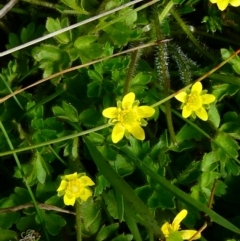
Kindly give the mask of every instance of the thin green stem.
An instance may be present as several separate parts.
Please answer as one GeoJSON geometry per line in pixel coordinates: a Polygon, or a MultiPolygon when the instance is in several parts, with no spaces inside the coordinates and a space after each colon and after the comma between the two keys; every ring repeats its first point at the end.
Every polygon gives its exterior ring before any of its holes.
{"type": "Polygon", "coordinates": [[[82,224],[81,215],[81,205],[77,200],[76,205],[76,227],[77,237],[77,241],[82,241],[82,232],[81,228],[82,224]]]}
{"type": "Polygon", "coordinates": [[[180,26],[187,35],[189,38],[200,52],[202,52],[205,56],[214,61],[215,61],[215,57],[213,56],[207,51],[203,48],[202,47],[192,33],[189,28],[181,18],[177,12],[172,9],[170,10],[172,11],[170,11],[172,15],[176,20],[180,26]]]}
{"type": "Polygon", "coordinates": [[[59,156],[51,146],[50,144],[48,147],[51,151],[56,157],[56,158],[62,162],[65,166],[67,166],[66,162],[59,156]]]}
{"type": "Polygon", "coordinates": [[[238,47],[239,47],[239,41],[236,41],[235,39],[235,41],[230,38],[227,38],[219,36],[215,34],[211,34],[205,31],[198,30],[197,28],[193,28],[193,32],[198,35],[206,36],[206,37],[222,41],[226,43],[228,43],[232,45],[234,45],[238,47]]]}
{"type": "Polygon", "coordinates": [[[36,5],[37,5],[53,9],[56,9],[60,6],[62,8],[63,6],[57,4],[54,4],[50,2],[45,1],[33,0],[21,0],[21,1],[29,3],[36,5]]]}
{"type": "MultiPolygon", "coordinates": [[[[13,92],[11,88],[8,83],[7,83],[1,73],[0,76],[6,87],[12,95],[13,92]]],[[[24,109],[20,102],[19,101],[17,97],[18,96],[13,96],[14,99],[17,104],[20,108],[21,109],[23,110],[24,109]]]]}
{"type": "Polygon", "coordinates": [[[162,23],[164,19],[165,19],[167,15],[174,5],[173,1],[170,0],[161,13],[160,12],[159,18],[159,22],[162,23]]]}
{"type": "Polygon", "coordinates": [[[111,126],[111,124],[106,124],[104,125],[84,131],[76,133],[66,136],[52,140],[37,144],[26,147],[21,148],[17,149],[13,149],[10,151],[5,152],[1,153],[0,152],[0,156],[4,156],[7,155],[24,151],[31,150],[36,148],[41,147],[52,144],[67,140],[77,137],[85,135],[90,133],[95,132],[97,131],[111,126]]]}
{"type": "MultiPolygon", "coordinates": [[[[26,178],[24,176],[24,172],[22,168],[21,164],[16,153],[13,153],[14,158],[21,174],[23,180],[29,193],[32,200],[37,213],[42,226],[45,234],[46,239],[49,241],[49,237],[47,231],[45,227],[43,218],[39,209],[33,193],[30,186],[29,185],[26,178]]],[[[14,148],[10,139],[4,127],[4,126],[0,120],[0,128],[2,131],[3,135],[4,135],[11,150],[14,150],[14,148]]]]}

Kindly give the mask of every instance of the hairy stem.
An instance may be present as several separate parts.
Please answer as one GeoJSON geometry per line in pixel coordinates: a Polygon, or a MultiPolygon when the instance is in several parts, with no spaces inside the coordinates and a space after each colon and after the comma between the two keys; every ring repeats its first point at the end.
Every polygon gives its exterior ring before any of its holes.
{"type": "Polygon", "coordinates": [[[215,59],[216,58],[212,55],[202,47],[192,33],[189,28],[181,18],[177,12],[178,11],[176,11],[172,9],[170,10],[172,11],[170,11],[172,15],[176,20],[180,26],[187,35],[192,42],[200,52],[202,52],[205,56],[214,61],[215,59]]]}
{"type": "MultiPolygon", "coordinates": [[[[163,86],[164,96],[165,97],[167,97],[170,93],[170,78],[168,70],[167,61],[166,63],[167,53],[167,47],[165,42],[164,44],[158,45],[157,52],[157,57],[158,59],[157,64],[159,64],[159,71],[157,71],[160,84],[163,86]]],[[[177,144],[174,129],[172,121],[171,109],[170,100],[165,102],[166,116],[167,123],[170,136],[171,139],[175,146],[177,144]]],[[[155,10],[154,12],[154,20],[156,35],[157,39],[161,40],[163,37],[163,33],[162,35],[158,14],[155,10]]]]}
{"type": "MultiPolygon", "coordinates": [[[[135,68],[136,68],[137,62],[139,55],[139,50],[136,50],[131,53],[131,57],[129,66],[126,78],[124,85],[124,88],[123,95],[126,95],[129,91],[130,84],[132,77],[133,77],[135,68]]],[[[136,47],[140,44],[138,43],[133,47],[136,47]]]]}

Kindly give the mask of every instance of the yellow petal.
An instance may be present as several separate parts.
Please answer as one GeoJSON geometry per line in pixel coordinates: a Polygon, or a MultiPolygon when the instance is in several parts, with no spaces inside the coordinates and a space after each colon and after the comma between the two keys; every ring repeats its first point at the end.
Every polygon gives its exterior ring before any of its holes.
{"type": "Polygon", "coordinates": [[[171,227],[169,223],[167,222],[163,224],[161,228],[162,234],[163,232],[164,237],[168,237],[169,235],[169,230],[171,230],[171,227]]]}
{"type": "Polygon", "coordinates": [[[132,108],[133,103],[135,99],[135,94],[132,92],[131,92],[126,95],[124,97],[122,101],[122,107],[127,109],[132,108]]]}
{"type": "MultiPolygon", "coordinates": [[[[197,231],[195,230],[181,230],[180,232],[183,240],[189,240],[193,235],[197,233],[197,231]]],[[[194,240],[199,239],[201,237],[201,233],[199,233],[196,235],[197,236],[192,239],[194,240]]]]}
{"type": "Polygon", "coordinates": [[[217,3],[218,8],[222,11],[225,10],[229,3],[229,0],[218,0],[217,3]]]}
{"type": "Polygon", "coordinates": [[[187,210],[183,209],[182,211],[177,214],[172,223],[172,229],[175,231],[179,230],[181,221],[185,218],[187,214],[187,210]]]}
{"type": "Polygon", "coordinates": [[[96,184],[91,180],[92,179],[87,176],[82,176],[79,178],[81,183],[85,186],[91,186],[96,184]]]}
{"type": "Polygon", "coordinates": [[[75,173],[63,176],[66,178],[66,179],[70,181],[71,180],[76,180],[77,178],[77,172],[75,172],[75,173]]]}
{"type": "Polygon", "coordinates": [[[192,110],[188,109],[187,106],[184,106],[183,108],[182,115],[184,118],[188,118],[192,113],[192,110]]]}
{"type": "Polygon", "coordinates": [[[116,107],[110,107],[105,109],[104,109],[102,113],[103,116],[107,118],[117,118],[117,116],[118,112],[116,107]]]}
{"type": "Polygon", "coordinates": [[[232,6],[236,7],[240,6],[240,0],[229,0],[229,2],[232,6]]]}
{"type": "Polygon", "coordinates": [[[83,192],[78,196],[84,201],[86,201],[91,195],[92,197],[92,193],[89,189],[85,188],[84,187],[84,192],[83,192]]]}
{"type": "Polygon", "coordinates": [[[144,140],[145,138],[145,134],[143,128],[138,125],[136,125],[132,127],[127,130],[137,139],[140,140],[144,140]]]}
{"type": "Polygon", "coordinates": [[[187,101],[187,96],[188,96],[186,92],[180,92],[179,94],[175,95],[175,98],[179,101],[183,103],[186,103],[187,101]]]}
{"type": "Polygon", "coordinates": [[[58,192],[61,191],[65,190],[68,184],[68,182],[64,180],[62,180],[60,184],[60,185],[57,190],[58,192]]]}
{"type": "Polygon", "coordinates": [[[64,197],[64,204],[67,205],[72,205],[72,207],[75,203],[76,199],[74,196],[70,196],[65,194],[64,197]]]}
{"type": "Polygon", "coordinates": [[[195,112],[198,117],[204,121],[206,121],[208,119],[208,115],[206,111],[202,106],[201,108],[200,108],[197,110],[195,112]]]}
{"type": "Polygon", "coordinates": [[[114,127],[112,133],[112,139],[113,143],[117,143],[118,142],[123,138],[125,131],[124,125],[123,127],[120,123],[117,123],[114,127]]]}
{"type": "Polygon", "coordinates": [[[137,111],[140,118],[146,118],[150,117],[155,113],[155,109],[153,107],[147,106],[139,106],[141,107],[137,107],[137,111]]]}
{"type": "Polygon", "coordinates": [[[217,3],[217,0],[210,0],[211,3],[217,3]]]}
{"type": "Polygon", "coordinates": [[[193,85],[191,89],[191,92],[195,91],[196,92],[199,94],[202,92],[202,86],[201,82],[197,82],[194,84],[193,85]]]}
{"type": "Polygon", "coordinates": [[[202,104],[208,104],[214,102],[216,98],[214,95],[209,94],[205,94],[201,96],[202,102],[202,104]]]}

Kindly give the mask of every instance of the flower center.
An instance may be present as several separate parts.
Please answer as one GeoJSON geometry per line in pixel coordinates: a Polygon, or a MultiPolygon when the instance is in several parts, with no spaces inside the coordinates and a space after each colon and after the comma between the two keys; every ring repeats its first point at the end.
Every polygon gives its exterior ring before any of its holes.
{"type": "Polygon", "coordinates": [[[138,126],[140,123],[140,122],[137,112],[133,109],[129,109],[125,110],[121,110],[118,115],[118,121],[126,128],[128,128],[128,126],[133,126],[137,124],[138,126]]]}
{"type": "Polygon", "coordinates": [[[194,111],[198,109],[202,106],[202,101],[200,96],[197,92],[193,92],[189,94],[187,98],[187,104],[186,102],[187,107],[191,110],[195,110],[194,111]]]}
{"type": "Polygon", "coordinates": [[[79,180],[71,180],[73,181],[69,181],[66,191],[66,193],[70,194],[74,196],[78,196],[81,191],[83,186],[79,180]]]}

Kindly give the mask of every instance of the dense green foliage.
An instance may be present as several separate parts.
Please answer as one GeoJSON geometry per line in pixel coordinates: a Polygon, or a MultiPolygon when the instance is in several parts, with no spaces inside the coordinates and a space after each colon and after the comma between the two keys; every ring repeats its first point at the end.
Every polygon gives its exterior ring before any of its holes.
{"type": "Polygon", "coordinates": [[[3,52],[92,17],[131,2],[127,0],[73,0],[31,1],[21,0],[0,21],[0,45],[1,51],[0,94],[2,98],[16,91],[20,91],[7,99],[0,99],[0,241],[19,240],[56,240],[135,241],[155,240],[182,241],[178,231],[166,239],[160,229],[167,220],[170,224],[180,210],[187,209],[188,214],[181,224],[181,228],[198,230],[207,222],[207,228],[201,232],[201,240],[239,240],[240,236],[240,177],[239,143],[240,137],[240,57],[229,58],[240,46],[240,7],[228,6],[225,11],[221,11],[207,0],[140,1],[132,6],[128,6],[95,20],[7,55],[3,52]],[[155,112],[144,129],[146,137],[143,142],[130,135],[114,145],[110,136],[113,128],[101,114],[104,109],[115,106],[128,92],[134,92],[141,105],[154,106],[155,112]],[[173,98],[176,92],[193,84],[200,76],[204,89],[216,97],[216,101],[207,107],[208,121],[191,117],[187,119],[182,117],[181,103],[173,98]],[[95,183],[92,197],[74,207],[64,205],[63,198],[56,195],[62,176],[73,172],[86,173],[95,183]],[[20,90],[36,82],[42,78],[47,78],[38,84],[23,91],[20,90]],[[225,59],[225,65],[218,66],[225,59]],[[77,66],[74,70],[64,70],[77,66]],[[129,52],[114,56],[123,51],[129,52]]]}

